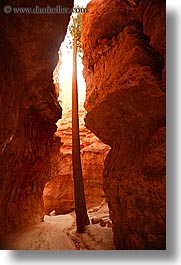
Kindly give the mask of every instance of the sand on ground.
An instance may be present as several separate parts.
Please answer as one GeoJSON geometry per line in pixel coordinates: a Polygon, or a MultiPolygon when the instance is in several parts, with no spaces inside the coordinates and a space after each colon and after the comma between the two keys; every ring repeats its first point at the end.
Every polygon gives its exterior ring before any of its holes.
{"type": "MultiPolygon", "coordinates": [[[[17,232],[11,233],[7,235],[0,240],[0,249],[23,250],[107,250],[111,250],[115,249],[113,241],[113,235],[112,228],[108,227],[101,227],[100,224],[91,224],[87,226],[85,232],[81,234],[76,232],[75,211],[70,214],[53,216],[44,215],[44,222],[38,224],[17,232]]],[[[100,217],[108,214],[108,208],[104,201],[100,206],[89,209],[88,213],[90,220],[94,217],[100,217]]]]}

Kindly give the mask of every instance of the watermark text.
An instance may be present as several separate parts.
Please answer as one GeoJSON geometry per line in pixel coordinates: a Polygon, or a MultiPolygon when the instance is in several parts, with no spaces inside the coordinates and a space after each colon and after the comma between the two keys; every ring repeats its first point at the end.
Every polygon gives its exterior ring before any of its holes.
{"type": "Polygon", "coordinates": [[[49,6],[49,5],[45,7],[41,7],[37,5],[34,7],[13,7],[9,5],[7,5],[3,7],[3,10],[5,14],[12,14],[10,13],[19,14],[63,14],[80,13],[84,13],[88,12],[87,9],[88,8],[80,7],[75,7],[71,8],[67,7],[62,7],[61,5],[57,5],[54,7],[49,6]]]}

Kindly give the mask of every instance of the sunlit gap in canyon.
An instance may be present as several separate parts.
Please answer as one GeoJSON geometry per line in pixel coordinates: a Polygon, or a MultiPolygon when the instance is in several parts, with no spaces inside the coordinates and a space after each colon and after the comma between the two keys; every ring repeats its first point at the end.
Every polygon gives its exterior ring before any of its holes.
{"type": "MultiPolygon", "coordinates": [[[[52,179],[46,183],[43,194],[44,208],[45,215],[44,222],[60,222],[63,227],[69,225],[68,231],[74,239],[76,230],[75,219],[74,192],[74,186],[72,164],[72,80],[73,50],[69,48],[69,29],[67,29],[67,33],[64,40],[59,49],[59,59],[53,74],[55,89],[59,104],[62,108],[62,118],[57,121],[57,131],[55,134],[58,141],[58,153],[56,149],[51,158],[52,170],[52,179]]],[[[89,218],[91,222],[88,233],[92,234],[98,242],[95,234],[99,235],[102,243],[97,245],[97,242],[89,242],[87,233],[84,234],[83,241],[87,242],[91,245],[91,249],[97,248],[104,249],[114,249],[112,229],[111,228],[112,224],[109,218],[109,212],[107,204],[105,200],[105,195],[103,191],[103,172],[105,159],[111,147],[104,144],[90,131],[86,128],[84,120],[86,113],[84,105],[86,94],[86,86],[83,74],[83,67],[82,58],[77,55],[77,73],[78,93],[79,115],[79,125],[80,143],[82,170],[84,182],[84,189],[87,209],[89,218]]],[[[86,1],[79,1],[78,5],[86,6],[86,1]]],[[[84,246],[83,249],[89,249],[90,247],[84,246]]]]}

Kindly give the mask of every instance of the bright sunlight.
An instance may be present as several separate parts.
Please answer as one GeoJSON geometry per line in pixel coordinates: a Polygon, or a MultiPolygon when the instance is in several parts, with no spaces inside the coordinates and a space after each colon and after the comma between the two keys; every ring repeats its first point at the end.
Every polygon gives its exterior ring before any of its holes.
{"type": "MultiPolygon", "coordinates": [[[[72,95],[72,66],[73,50],[68,49],[67,46],[69,42],[68,37],[70,34],[68,30],[67,29],[67,33],[65,37],[64,41],[61,46],[59,52],[59,61],[56,68],[54,72],[54,82],[59,84],[58,85],[60,90],[59,93],[59,100],[60,100],[63,111],[62,115],[64,116],[64,115],[67,111],[71,109],[72,101],[71,99],[72,95]]],[[[82,60],[78,55],[77,60],[77,78],[78,84],[79,104],[79,108],[82,108],[85,100],[85,81],[82,74],[83,68],[82,60]]],[[[74,1],[74,6],[77,5],[85,7],[90,0],[83,0],[79,1],[74,1]]]]}

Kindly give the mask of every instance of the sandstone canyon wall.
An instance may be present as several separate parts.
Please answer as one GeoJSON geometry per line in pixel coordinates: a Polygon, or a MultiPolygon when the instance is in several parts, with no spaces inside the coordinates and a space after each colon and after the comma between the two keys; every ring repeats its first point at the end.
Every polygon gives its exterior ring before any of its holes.
{"type": "MultiPolygon", "coordinates": [[[[74,209],[74,193],[72,167],[72,129],[71,118],[72,114],[71,110],[66,111],[62,118],[58,123],[57,138],[57,143],[54,147],[51,158],[51,180],[46,183],[43,194],[45,214],[49,214],[54,209],[56,214],[64,214],[70,212],[74,209]],[[61,137],[61,148],[59,148],[59,143],[61,137]]],[[[87,208],[97,206],[105,199],[105,195],[103,191],[103,173],[105,157],[110,149],[110,147],[104,144],[91,132],[85,127],[84,119],[86,112],[82,105],[80,104],[79,114],[80,132],[81,156],[82,169],[84,181],[85,196],[87,208]]]]}
{"type": "Polygon", "coordinates": [[[83,58],[84,68],[84,75],[87,87],[85,107],[88,112],[85,120],[87,128],[93,132],[106,144],[112,147],[106,159],[104,171],[104,189],[108,203],[113,224],[114,239],[117,249],[165,249],[166,245],[165,226],[165,213],[166,203],[165,194],[166,190],[165,173],[165,67],[165,1],[145,0],[103,0],[99,1],[93,0],[87,5],[88,11],[83,18],[83,31],[82,42],[84,54],[83,58]]]}
{"type": "Polygon", "coordinates": [[[33,7],[37,5],[44,7],[48,5],[52,6],[60,5],[69,7],[73,4],[71,0],[65,1],[57,0],[53,1],[37,1],[35,3],[29,0],[23,1],[11,1],[1,1],[1,37],[1,44],[0,50],[1,54],[0,75],[1,84],[0,89],[0,185],[1,189],[0,200],[0,234],[23,226],[40,222],[43,216],[43,201],[42,196],[44,185],[50,178],[50,159],[54,133],[56,130],[55,122],[61,117],[61,109],[57,102],[52,81],[52,75],[58,59],[58,50],[60,45],[64,38],[66,32],[70,14],[55,14],[51,15],[45,14],[17,14],[13,13],[7,14],[3,13],[3,7],[7,4],[16,7],[33,7]]]}

